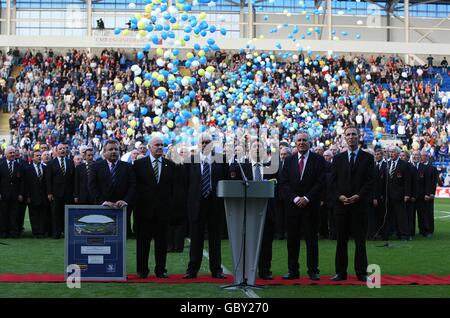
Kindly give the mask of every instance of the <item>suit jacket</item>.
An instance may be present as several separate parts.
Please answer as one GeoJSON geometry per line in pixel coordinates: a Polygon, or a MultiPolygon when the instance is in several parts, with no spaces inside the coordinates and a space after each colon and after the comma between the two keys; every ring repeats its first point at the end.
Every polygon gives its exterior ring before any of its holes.
{"type": "Polygon", "coordinates": [[[333,160],[331,182],[336,192],[334,193],[337,211],[345,207],[338,199],[342,194],[348,198],[354,195],[359,195],[360,199],[358,204],[367,205],[367,207],[373,198],[374,180],[374,159],[372,155],[360,149],[355,159],[355,165],[352,172],[350,169],[350,165],[347,151],[335,156],[333,160]]]}
{"type": "MultiPolygon", "coordinates": [[[[74,198],[79,198],[81,204],[93,204],[95,200],[92,194],[89,190],[88,179],[88,175],[86,165],[84,162],[75,168],[74,185],[74,198]]],[[[90,167],[91,167],[93,163],[90,163],[90,167]]]]}
{"type": "Polygon", "coordinates": [[[56,198],[63,199],[67,202],[73,202],[74,177],[74,170],[75,170],[73,161],[65,158],[65,167],[66,171],[65,175],[62,174],[60,165],[59,158],[56,158],[48,162],[47,167],[47,178],[46,182],[47,188],[47,194],[52,194],[56,198]]]}
{"type": "Polygon", "coordinates": [[[381,166],[379,169],[376,163],[374,163],[374,199],[380,200],[384,200],[386,197],[386,188],[387,184],[386,173],[387,165],[386,161],[382,161],[381,166]]]}
{"type": "Polygon", "coordinates": [[[0,162],[0,192],[2,200],[13,200],[17,201],[19,195],[24,195],[24,187],[23,166],[16,162],[14,162],[13,169],[13,174],[11,179],[9,172],[9,168],[6,159],[5,159],[0,162]]]}
{"type": "MultiPolygon", "coordinates": [[[[186,174],[188,189],[188,200],[187,198],[188,214],[191,222],[197,219],[200,211],[200,204],[202,199],[201,192],[201,181],[202,177],[201,162],[199,154],[191,157],[190,162],[184,164],[186,170],[186,174]]],[[[228,163],[221,163],[213,162],[210,167],[212,192],[209,194],[213,197],[214,203],[219,210],[222,207],[218,205],[224,201],[220,198],[217,198],[217,185],[218,181],[227,179],[228,173],[228,163]]]]}
{"type": "Polygon", "coordinates": [[[411,197],[413,198],[417,198],[418,190],[418,172],[417,170],[412,163],[408,162],[407,163],[408,167],[410,176],[411,186],[411,197]]]}
{"type": "Polygon", "coordinates": [[[425,165],[427,170],[426,171],[428,172],[426,172],[429,176],[429,182],[430,182],[427,188],[427,190],[430,192],[425,194],[430,195],[435,195],[436,190],[438,182],[439,174],[436,168],[430,163],[427,165],[425,165]]]}
{"type": "Polygon", "coordinates": [[[162,158],[159,182],[157,183],[150,157],[146,157],[135,161],[133,166],[136,177],[136,202],[135,209],[137,218],[151,219],[156,216],[161,220],[168,221],[170,212],[172,211],[173,205],[175,167],[174,163],[164,158],[162,158]]]}
{"type": "Polygon", "coordinates": [[[118,160],[116,168],[117,170],[117,182],[115,186],[113,185],[109,166],[106,160],[103,160],[92,164],[88,180],[89,190],[94,198],[95,204],[102,204],[106,201],[115,202],[122,200],[128,203],[129,205],[133,203],[135,191],[136,180],[133,166],[129,163],[118,160]]]}
{"type": "Polygon", "coordinates": [[[413,166],[415,170],[416,168],[417,174],[417,192],[416,196],[417,200],[424,200],[425,195],[427,195],[432,192],[431,191],[431,176],[428,172],[427,170],[427,166],[421,163],[419,163],[418,169],[413,166]]]}
{"type": "Polygon", "coordinates": [[[411,174],[410,169],[408,165],[405,161],[399,159],[396,167],[393,173],[392,179],[389,175],[389,162],[387,167],[388,189],[388,195],[389,199],[395,202],[404,202],[404,196],[411,196],[411,174]]]}
{"type": "MultiPolygon", "coordinates": [[[[238,163],[235,162],[230,165],[230,180],[243,180],[242,174],[238,163]]],[[[244,172],[248,180],[252,181],[254,178],[252,163],[247,160],[241,164],[243,172],[244,172]]],[[[266,217],[269,218],[274,219],[275,215],[275,198],[271,198],[268,202],[268,207],[266,217]]],[[[271,163],[263,164],[263,180],[277,180],[277,174],[265,173],[266,168],[264,167],[269,167],[271,163]]]]}
{"type": "Polygon", "coordinates": [[[297,196],[301,197],[305,196],[308,198],[309,202],[304,210],[311,210],[319,209],[321,196],[325,181],[325,162],[324,158],[310,151],[308,157],[304,170],[302,180],[300,176],[298,164],[298,157],[297,153],[286,158],[282,171],[281,178],[281,185],[283,193],[287,206],[287,216],[297,214],[300,210],[293,202],[297,196]]]}
{"type": "Polygon", "coordinates": [[[47,167],[41,164],[42,178],[43,179],[39,180],[38,175],[35,169],[34,164],[30,164],[25,171],[25,194],[26,198],[30,198],[31,202],[31,205],[36,206],[48,205],[47,190],[46,181],[48,172],[47,167]]]}

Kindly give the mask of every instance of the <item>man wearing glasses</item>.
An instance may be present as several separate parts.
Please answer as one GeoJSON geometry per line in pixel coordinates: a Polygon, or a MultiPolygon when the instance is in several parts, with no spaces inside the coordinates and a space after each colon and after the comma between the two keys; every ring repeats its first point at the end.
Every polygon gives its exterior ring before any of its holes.
{"type": "Polygon", "coordinates": [[[203,253],[205,226],[208,230],[210,266],[212,277],[220,279],[224,279],[223,271],[221,267],[221,244],[220,235],[221,231],[220,216],[221,207],[224,201],[216,196],[216,192],[218,181],[225,179],[227,169],[223,163],[214,162],[213,157],[211,136],[207,134],[201,134],[199,141],[199,145],[200,153],[192,156],[186,165],[186,171],[188,190],[188,197],[187,201],[189,222],[191,239],[190,252],[190,259],[184,279],[192,279],[196,277],[201,265],[203,253]]]}

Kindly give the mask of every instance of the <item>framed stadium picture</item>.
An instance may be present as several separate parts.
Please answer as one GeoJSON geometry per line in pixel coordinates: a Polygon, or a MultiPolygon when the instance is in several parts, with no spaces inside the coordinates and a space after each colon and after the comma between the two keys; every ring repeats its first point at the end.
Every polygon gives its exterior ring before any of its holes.
{"type": "Polygon", "coordinates": [[[65,205],[65,279],[74,270],[79,273],[80,281],[99,280],[111,280],[115,281],[126,280],[127,276],[126,265],[126,207],[119,209],[115,209],[107,207],[94,205],[65,205]]]}

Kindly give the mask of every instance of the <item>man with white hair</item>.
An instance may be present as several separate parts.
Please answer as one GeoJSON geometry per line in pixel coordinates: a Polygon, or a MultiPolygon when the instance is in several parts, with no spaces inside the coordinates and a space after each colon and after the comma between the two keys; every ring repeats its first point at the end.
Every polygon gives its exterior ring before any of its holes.
{"type": "Polygon", "coordinates": [[[400,148],[396,146],[391,146],[389,149],[389,153],[390,159],[387,166],[387,212],[385,224],[383,228],[382,237],[385,242],[385,246],[389,247],[389,237],[394,228],[397,224],[397,235],[401,240],[405,241],[409,239],[409,227],[405,202],[408,202],[411,196],[411,180],[409,170],[407,164],[399,158],[400,148]]]}
{"type": "Polygon", "coordinates": [[[19,211],[18,209],[19,203],[23,201],[24,187],[22,168],[15,160],[15,148],[12,146],[8,146],[5,151],[5,157],[7,158],[0,163],[0,238],[7,238],[9,237],[16,238],[20,237],[21,229],[19,211]]]}

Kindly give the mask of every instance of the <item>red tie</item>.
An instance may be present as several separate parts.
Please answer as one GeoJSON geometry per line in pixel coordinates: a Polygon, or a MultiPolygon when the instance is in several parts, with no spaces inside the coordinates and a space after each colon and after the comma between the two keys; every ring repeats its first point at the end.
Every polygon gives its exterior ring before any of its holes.
{"type": "Polygon", "coordinates": [[[301,158],[299,162],[299,171],[300,179],[302,179],[302,175],[304,167],[304,157],[305,156],[301,155],[301,158]]]}

